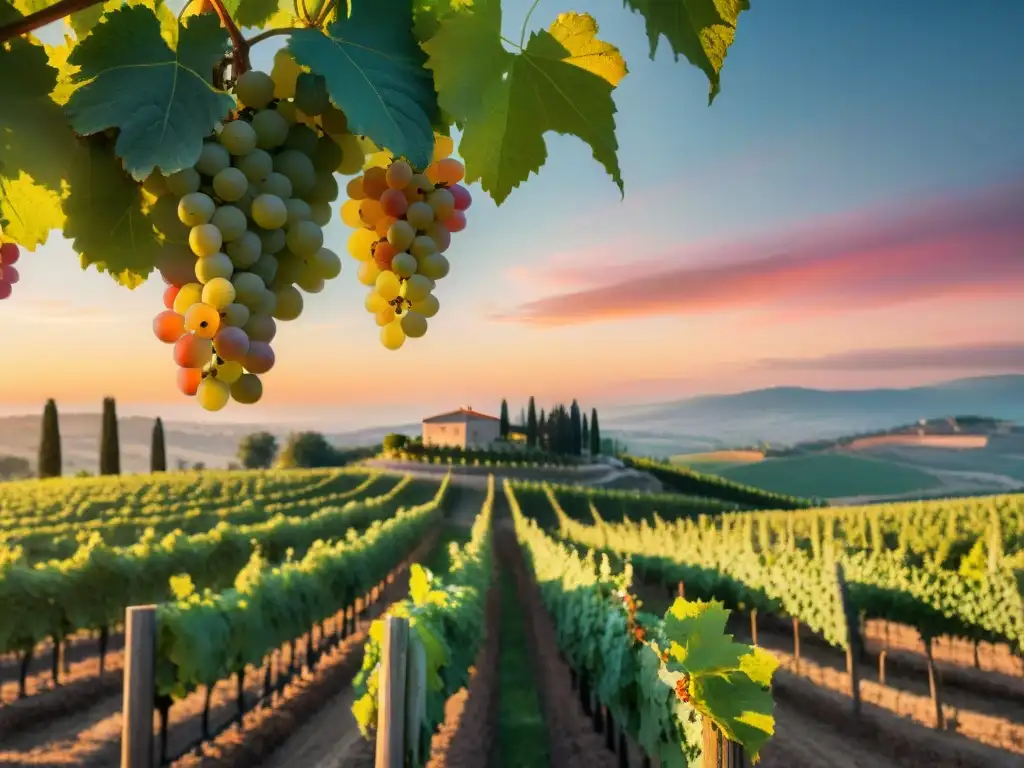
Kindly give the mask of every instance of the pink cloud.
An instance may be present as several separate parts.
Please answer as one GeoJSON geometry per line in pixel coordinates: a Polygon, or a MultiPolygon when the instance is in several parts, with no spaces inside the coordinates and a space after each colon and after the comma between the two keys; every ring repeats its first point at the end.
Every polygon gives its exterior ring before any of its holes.
{"type": "Polygon", "coordinates": [[[855,350],[807,358],[769,358],[758,361],[755,367],[786,371],[887,371],[937,369],[968,371],[1024,371],[1024,343],[1002,343],[998,344],[969,344],[950,346],[909,347],[855,350]]]}
{"type": "Polygon", "coordinates": [[[501,321],[546,326],[577,324],[609,319],[661,315],[693,315],[721,311],[754,311],[778,316],[801,312],[812,314],[886,307],[909,301],[944,297],[981,298],[1010,294],[1024,290],[1024,181],[1024,177],[1011,183],[975,190],[956,199],[943,199],[898,210],[858,212],[823,220],[795,231],[725,246],[711,245],[699,255],[693,247],[679,247],[650,264],[618,264],[613,270],[595,269],[594,261],[585,266],[561,266],[554,271],[561,286],[573,285],[576,289],[530,302],[495,318],[501,321]]]}

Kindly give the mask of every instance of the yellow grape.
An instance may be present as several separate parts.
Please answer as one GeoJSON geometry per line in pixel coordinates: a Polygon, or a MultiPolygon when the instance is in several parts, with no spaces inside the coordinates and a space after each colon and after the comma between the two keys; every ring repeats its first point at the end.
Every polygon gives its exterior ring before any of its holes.
{"type": "Polygon", "coordinates": [[[374,230],[378,236],[383,239],[387,237],[387,234],[391,226],[397,219],[389,216],[382,216],[377,222],[374,230]]]}
{"type": "Polygon", "coordinates": [[[391,266],[393,272],[402,278],[408,278],[417,272],[417,260],[411,254],[404,252],[396,254],[392,259],[391,266]]]}
{"type": "Polygon", "coordinates": [[[376,322],[378,326],[383,327],[396,320],[396,313],[394,307],[389,306],[376,314],[376,322]]]}
{"type": "Polygon", "coordinates": [[[417,302],[421,301],[427,297],[435,287],[434,282],[422,274],[414,274],[403,283],[401,295],[410,302],[417,302]]]}
{"type": "Polygon", "coordinates": [[[204,285],[202,293],[202,299],[203,303],[211,306],[220,311],[224,310],[235,301],[236,292],[233,284],[226,278],[217,277],[210,280],[204,285]]]}
{"type": "Polygon", "coordinates": [[[244,371],[241,363],[234,361],[226,361],[216,367],[216,378],[220,381],[228,385],[234,384],[242,375],[244,371]]]}
{"type": "Polygon", "coordinates": [[[366,196],[362,183],[362,176],[351,178],[346,186],[346,193],[350,200],[363,200],[366,196]]]}
{"type": "Polygon", "coordinates": [[[424,230],[433,223],[435,218],[433,209],[427,202],[415,202],[410,204],[405,215],[408,222],[417,230],[424,230]]]}
{"type": "Polygon", "coordinates": [[[365,156],[363,149],[357,138],[352,133],[345,133],[340,136],[335,138],[342,150],[343,155],[341,163],[337,166],[337,172],[343,175],[349,176],[358,173],[363,167],[365,156]]]}
{"type": "Polygon", "coordinates": [[[399,278],[394,272],[388,271],[383,271],[378,276],[375,282],[375,286],[377,291],[386,301],[390,302],[399,296],[401,286],[399,278]]]}
{"type": "Polygon", "coordinates": [[[403,220],[397,220],[391,226],[388,231],[387,236],[388,241],[399,251],[406,251],[411,245],[416,236],[416,231],[412,225],[408,222],[403,220]]]}
{"type": "Polygon", "coordinates": [[[174,300],[173,308],[176,313],[183,316],[192,305],[201,301],[204,288],[200,283],[190,283],[182,286],[174,300]]]}
{"type": "Polygon", "coordinates": [[[220,324],[220,315],[217,309],[202,302],[191,305],[184,317],[184,327],[186,331],[193,332],[196,336],[206,339],[212,339],[216,334],[220,324]]]}
{"type": "Polygon", "coordinates": [[[387,170],[385,176],[387,185],[390,189],[397,190],[401,190],[408,186],[414,174],[412,167],[405,160],[397,160],[390,165],[387,170]]]}
{"type": "Polygon", "coordinates": [[[427,318],[434,317],[439,310],[439,301],[433,294],[429,294],[421,300],[417,301],[413,301],[411,309],[427,318]]]}
{"type": "Polygon", "coordinates": [[[177,210],[179,220],[188,227],[193,227],[203,224],[209,223],[216,210],[216,205],[211,197],[201,192],[194,192],[181,197],[177,210]]]}
{"type": "Polygon", "coordinates": [[[454,151],[454,140],[450,137],[439,134],[435,134],[435,144],[433,152],[432,162],[436,162],[448,158],[454,151]]]}
{"type": "Polygon", "coordinates": [[[374,229],[380,218],[384,215],[381,204],[378,200],[371,198],[367,198],[359,202],[359,215],[363,226],[369,229],[374,229]]]}
{"type": "Polygon", "coordinates": [[[401,327],[406,336],[413,338],[421,338],[426,334],[428,326],[427,319],[420,313],[411,310],[405,312],[401,319],[401,327]]]}
{"type": "Polygon", "coordinates": [[[204,285],[216,278],[230,278],[233,274],[234,268],[230,258],[225,254],[221,253],[217,253],[205,258],[198,259],[195,266],[195,274],[198,281],[204,285]]]}
{"type": "Polygon", "coordinates": [[[201,224],[191,228],[189,235],[189,245],[194,254],[200,257],[210,256],[219,252],[223,244],[223,239],[220,231],[214,224],[201,224]]]}
{"type": "Polygon", "coordinates": [[[372,248],[378,239],[376,233],[363,229],[357,229],[350,237],[348,241],[348,250],[351,256],[360,261],[366,261],[372,257],[372,248]]]}
{"type": "Polygon", "coordinates": [[[210,412],[218,411],[225,407],[229,399],[230,392],[228,384],[208,375],[200,383],[197,389],[196,396],[201,407],[210,412]]]}
{"type": "Polygon", "coordinates": [[[371,290],[367,295],[364,304],[367,311],[375,315],[387,309],[389,305],[387,301],[375,290],[371,290]]]}
{"type": "Polygon", "coordinates": [[[385,169],[380,167],[375,166],[366,170],[363,177],[363,188],[367,197],[375,200],[379,200],[381,196],[388,188],[385,169]]]}
{"type": "Polygon", "coordinates": [[[398,350],[404,343],[406,335],[403,330],[401,320],[395,319],[382,327],[380,334],[381,341],[384,347],[390,350],[398,350]]]}
{"type": "Polygon", "coordinates": [[[360,200],[350,199],[343,204],[340,208],[340,212],[341,218],[344,224],[352,228],[358,228],[364,226],[360,214],[360,209],[361,205],[360,200]]]}
{"type": "Polygon", "coordinates": [[[446,158],[432,163],[426,170],[427,177],[435,184],[443,184],[450,185],[459,183],[464,177],[465,173],[465,169],[462,163],[455,159],[451,158],[446,158]]]}
{"type": "Polygon", "coordinates": [[[357,277],[360,283],[367,286],[375,286],[377,278],[382,272],[375,261],[372,259],[361,263],[357,273],[357,277]]]}

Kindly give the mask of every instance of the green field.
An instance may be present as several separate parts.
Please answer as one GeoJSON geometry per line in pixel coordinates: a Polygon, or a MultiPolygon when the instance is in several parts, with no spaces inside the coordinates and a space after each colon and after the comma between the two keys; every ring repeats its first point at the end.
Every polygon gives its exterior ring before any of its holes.
{"type": "Polygon", "coordinates": [[[720,474],[725,470],[763,461],[765,456],[759,451],[733,450],[717,451],[674,455],[669,460],[671,464],[692,469],[699,472],[720,474]]]}
{"type": "Polygon", "coordinates": [[[832,498],[855,496],[882,496],[903,494],[932,489],[941,485],[941,481],[931,474],[922,470],[886,461],[830,453],[788,458],[772,459],[721,470],[718,474],[729,479],[775,492],[807,497],[832,498]]]}

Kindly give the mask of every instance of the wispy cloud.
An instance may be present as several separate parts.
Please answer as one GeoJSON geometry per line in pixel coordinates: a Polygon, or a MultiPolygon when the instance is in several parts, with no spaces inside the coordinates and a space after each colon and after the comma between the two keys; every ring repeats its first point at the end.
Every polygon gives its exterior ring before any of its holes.
{"type": "MultiPolygon", "coordinates": [[[[802,230],[704,251],[695,265],[693,247],[678,248],[652,263],[619,265],[619,273],[606,274],[603,284],[594,285],[594,263],[575,268],[575,289],[527,303],[494,318],[500,321],[547,326],[578,324],[608,319],[661,315],[689,315],[723,311],[754,311],[780,316],[794,313],[839,312],[896,305],[908,301],[942,297],[989,297],[1019,292],[1024,288],[1024,177],[1012,182],[969,192],[961,196],[907,207],[902,210],[859,212],[816,222],[802,230]]],[[[559,282],[566,286],[574,281],[573,267],[563,267],[557,272],[559,282]]]]}
{"type": "Polygon", "coordinates": [[[1005,344],[976,344],[949,346],[913,347],[856,350],[807,358],[767,358],[756,362],[754,367],[782,371],[866,371],[877,372],[928,369],[997,372],[1009,372],[1024,371],[1024,342],[1005,344]]]}
{"type": "Polygon", "coordinates": [[[40,299],[24,302],[20,312],[14,314],[8,322],[57,324],[82,323],[96,324],[121,322],[132,317],[128,314],[113,312],[106,308],[93,306],[80,306],[63,299],[40,299]]]}

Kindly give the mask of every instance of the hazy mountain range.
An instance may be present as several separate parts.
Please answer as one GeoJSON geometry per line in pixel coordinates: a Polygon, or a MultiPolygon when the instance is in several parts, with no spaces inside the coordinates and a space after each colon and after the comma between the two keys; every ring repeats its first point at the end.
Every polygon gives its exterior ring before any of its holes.
{"type": "MultiPolygon", "coordinates": [[[[940,384],[903,389],[821,390],[796,387],[778,387],[728,395],[701,396],[671,402],[617,409],[602,419],[603,433],[621,439],[635,452],[660,455],[753,444],[759,441],[782,444],[847,435],[909,423],[918,419],[960,415],[988,416],[1024,423],[1024,375],[1005,375],[956,380],[940,384]]],[[[294,428],[288,425],[230,424],[225,425],[165,422],[169,466],[181,461],[222,468],[235,459],[238,443],[247,433],[265,429],[282,438],[294,428]]],[[[100,414],[60,414],[65,473],[71,474],[81,469],[96,471],[100,428],[100,414]]],[[[35,462],[39,439],[40,415],[0,417],[0,455],[22,456],[35,462]]],[[[134,416],[119,420],[123,471],[148,471],[152,419],[134,416]]],[[[390,431],[418,434],[420,425],[412,423],[326,434],[338,446],[374,444],[390,431]]]]}

